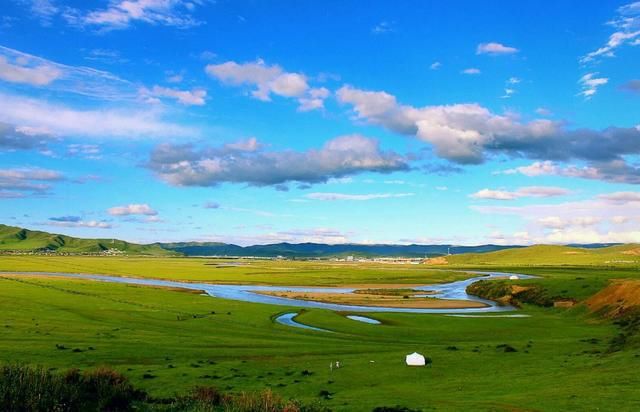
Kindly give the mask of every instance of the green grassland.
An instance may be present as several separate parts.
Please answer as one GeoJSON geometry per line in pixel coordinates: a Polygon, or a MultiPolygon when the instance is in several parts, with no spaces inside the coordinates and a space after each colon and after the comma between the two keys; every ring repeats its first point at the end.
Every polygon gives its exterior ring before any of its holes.
{"type": "Polygon", "coordinates": [[[585,265],[610,266],[631,265],[636,267],[640,265],[640,244],[626,244],[622,245],[599,248],[582,248],[552,245],[538,245],[522,248],[504,250],[486,253],[472,253],[449,256],[445,257],[450,265],[456,265],[479,266],[483,265],[496,266],[515,266],[520,267],[524,266],[569,265],[585,265]]]}
{"type": "MultiPolygon", "coordinates": [[[[370,325],[346,319],[343,313],[315,309],[304,311],[296,320],[335,332],[327,333],[297,329],[274,323],[275,316],[292,308],[231,301],[181,291],[79,280],[0,276],[0,362],[22,362],[62,369],[112,365],[154,396],[173,396],[197,385],[213,385],[225,391],[272,389],[279,394],[304,400],[318,400],[335,411],[368,411],[377,406],[397,404],[425,410],[523,411],[596,410],[634,411],[640,409],[640,374],[640,342],[633,338],[620,350],[611,351],[610,341],[619,333],[619,326],[588,312],[582,304],[566,310],[525,305],[521,312],[528,318],[463,318],[440,315],[379,313],[371,315],[384,324],[370,325]],[[411,368],[404,366],[404,356],[415,350],[433,358],[432,368],[411,368]],[[330,372],[328,363],[339,360],[344,367],[330,372]],[[505,345],[515,348],[516,352],[505,352],[505,345]]],[[[420,265],[336,264],[325,262],[249,262],[247,266],[217,267],[205,263],[222,263],[218,260],[173,258],[58,257],[0,256],[0,270],[82,272],[204,281],[309,285],[434,283],[458,279],[466,275],[450,270],[434,270],[420,265]]],[[[640,278],[637,267],[517,267],[508,264],[504,269],[541,275],[539,279],[521,280],[518,284],[534,283],[554,293],[564,293],[580,301],[604,287],[611,278],[640,278]]]]}
{"type": "Polygon", "coordinates": [[[227,283],[286,285],[335,286],[350,284],[422,284],[447,282],[468,277],[465,273],[444,268],[431,268],[420,265],[395,265],[376,263],[355,264],[325,261],[290,261],[242,260],[240,266],[232,266],[228,260],[196,258],[101,257],[88,256],[2,256],[0,260],[0,271],[37,271],[86,273],[138,277],[148,277],[162,279],[227,283]]]}
{"type": "Polygon", "coordinates": [[[324,389],[334,394],[325,404],[335,410],[371,410],[375,405],[396,404],[440,410],[626,410],[640,408],[637,391],[640,377],[629,365],[638,362],[637,351],[625,351],[603,356],[609,338],[615,333],[612,324],[585,318],[583,313],[526,308],[531,318],[456,318],[437,315],[375,314],[385,324],[381,326],[360,324],[335,313],[312,309],[299,317],[300,321],[337,332],[332,334],[293,329],[273,323],[271,318],[286,308],[221,300],[189,293],[95,282],[39,279],[0,279],[0,305],[3,309],[0,354],[2,361],[20,361],[60,368],[112,365],[130,377],[135,384],[158,396],[169,396],[198,384],[216,385],[224,390],[249,390],[270,387],[278,393],[301,399],[314,399],[324,389]],[[403,355],[417,349],[435,360],[432,368],[411,369],[403,365],[403,355]],[[328,363],[339,359],[344,367],[330,373],[328,363]],[[519,351],[508,354],[498,347],[501,343],[511,345],[519,351]]]}
{"type": "Polygon", "coordinates": [[[34,231],[0,224],[0,251],[47,251],[61,253],[99,253],[111,249],[117,250],[125,254],[148,255],[175,255],[176,253],[163,249],[157,245],[141,245],[115,239],[84,239],[38,231],[34,231]]]}

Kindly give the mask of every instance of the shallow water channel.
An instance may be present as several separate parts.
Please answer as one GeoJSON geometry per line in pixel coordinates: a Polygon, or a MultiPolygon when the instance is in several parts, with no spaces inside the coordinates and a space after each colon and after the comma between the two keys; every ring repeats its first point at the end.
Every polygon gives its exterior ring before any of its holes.
{"type": "Polygon", "coordinates": [[[400,308],[377,306],[362,306],[338,304],[310,301],[266,295],[258,292],[284,292],[289,291],[313,293],[352,293],[356,288],[306,287],[248,285],[233,285],[183,282],[146,278],[138,278],[92,274],[76,273],[44,272],[0,272],[0,274],[27,275],[40,275],[58,277],[77,278],[116,283],[179,288],[204,291],[208,296],[247,302],[294,307],[327,309],[337,311],[380,312],[425,313],[444,313],[448,314],[467,313],[503,312],[517,310],[511,306],[498,306],[495,302],[467,294],[466,289],[468,285],[479,280],[495,278],[506,278],[516,274],[520,280],[535,277],[530,275],[496,272],[467,272],[476,275],[464,280],[446,283],[413,287],[413,289],[431,292],[430,297],[472,301],[485,303],[487,307],[475,308],[440,309],[432,308],[400,308]]]}

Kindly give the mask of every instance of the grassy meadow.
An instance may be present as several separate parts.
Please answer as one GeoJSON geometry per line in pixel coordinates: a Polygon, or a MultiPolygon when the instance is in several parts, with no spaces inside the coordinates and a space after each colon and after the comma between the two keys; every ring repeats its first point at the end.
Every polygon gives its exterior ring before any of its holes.
{"type": "MultiPolygon", "coordinates": [[[[525,305],[520,312],[531,316],[523,318],[486,317],[469,318],[422,314],[379,313],[367,315],[383,322],[380,326],[348,320],[343,313],[314,309],[300,312],[297,321],[335,332],[327,333],[297,329],[273,323],[278,314],[296,309],[211,298],[190,292],[70,279],[0,276],[0,363],[19,362],[59,370],[75,367],[85,370],[107,364],[127,376],[133,384],[155,397],[170,397],[202,384],[233,392],[269,389],[284,397],[319,402],[334,411],[371,411],[374,407],[400,405],[421,410],[527,411],[596,410],[632,411],[640,409],[640,376],[633,365],[640,366],[640,344],[633,338],[621,349],[611,350],[611,340],[618,335],[620,327],[609,320],[591,313],[582,304],[568,309],[525,305]],[[432,368],[408,368],[403,357],[414,350],[433,358],[432,368]],[[328,364],[339,360],[343,367],[331,371],[328,364]]],[[[294,285],[403,284],[445,282],[467,276],[452,270],[436,270],[420,265],[342,264],[327,262],[250,262],[247,266],[215,267],[219,260],[174,258],[57,257],[1,256],[0,271],[50,271],[96,273],[198,281],[294,285]]],[[[533,282],[581,301],[604,287],[611,278],[640,278],[638,268],[573,267],[522,268],[519,272],[539,274],[543,277],[518,283],[533,282]]]]}

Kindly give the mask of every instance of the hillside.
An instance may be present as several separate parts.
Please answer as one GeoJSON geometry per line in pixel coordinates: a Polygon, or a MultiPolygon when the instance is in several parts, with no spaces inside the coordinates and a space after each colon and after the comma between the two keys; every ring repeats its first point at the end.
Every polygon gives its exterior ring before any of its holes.
{"type": "Polygon", "coordinates": [[[445,255],[449,252],[454,253],[482,253],[511,248],[516,248],[520,246],[505,246],[491,245],[469,246],[437,245],[401,245],[385,244],[373,245],[351,244],[340,244],[302,243],[298,244],[288,243],[282,243],[248,246],[244,247],[232,244],[220,243],[208,243],[186,242],[184,243],[157,243],[158,246],[181,253],[188,256],[243,256],[274,257],[278,256],[291,257],[343,257],[351,255],[358,257],[408,257],[421,258],[445,255]]]}
{"type": "Polygon", "coordinates": [[[619,264],[640,264],[640,244],[626,244],[598,248],[549,245],[537,245],[521,248],[507,249],[483,254],[475,253],[447,256],[445,264],[454,265],[492,265],[499,266],[532,265],[596,265],[619,264]]]}
{"type": "Polygon", "coordinates": [[[104,253],[109,250],[116,250],[121,252],[114,252],[119,253],[141,255],[173,255],[178,253],[166,250],[156,245],[141,245],[115,239],[83,239],[40,231],[36,231],[15,227],[0,224],[0,251],[14,251],[19,252],[40,251],[44,251],[64,253],[104,253]]]}

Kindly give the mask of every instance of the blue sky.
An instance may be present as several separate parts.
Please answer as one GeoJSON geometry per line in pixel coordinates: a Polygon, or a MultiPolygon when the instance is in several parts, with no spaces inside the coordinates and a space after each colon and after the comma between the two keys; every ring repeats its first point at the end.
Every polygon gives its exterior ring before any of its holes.
{"type": "Polygon", "coordinates": [[[283,241],[306,242],[502,244],[640,242],[640,2],[618,1],[557,2],[375,1],[363,7],[361,2],[118,0],[102,1],[8,0],[0,20],[0,223],[87,237],[118,238],[141,242],[201,240],[251,244],[283,241]]]}

